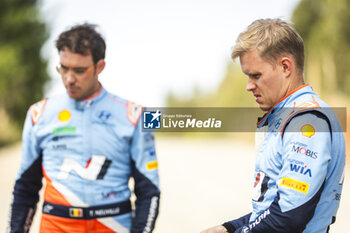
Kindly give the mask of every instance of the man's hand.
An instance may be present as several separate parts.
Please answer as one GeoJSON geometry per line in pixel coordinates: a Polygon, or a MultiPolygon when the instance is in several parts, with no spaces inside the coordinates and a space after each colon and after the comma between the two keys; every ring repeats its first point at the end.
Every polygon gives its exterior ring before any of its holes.
{"type": "Polygon", "coordinates": [[[224,226],[220,225],[216,226],[215,226],[205,230],[199,233],[228,233],[228,232],[224,226]]]}

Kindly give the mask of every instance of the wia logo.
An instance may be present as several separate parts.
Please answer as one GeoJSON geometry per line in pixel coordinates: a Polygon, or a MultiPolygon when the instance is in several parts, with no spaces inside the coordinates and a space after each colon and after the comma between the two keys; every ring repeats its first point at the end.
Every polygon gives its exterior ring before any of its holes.
{"type": "Polygon", "coordinates": [[[305,175],[309,175],[309,177],[312,177],[311,169],[307,168],[306,164],[305,166],[301,166],[296,164],[290,164],[290,169],[291,171],[305,175]]]}

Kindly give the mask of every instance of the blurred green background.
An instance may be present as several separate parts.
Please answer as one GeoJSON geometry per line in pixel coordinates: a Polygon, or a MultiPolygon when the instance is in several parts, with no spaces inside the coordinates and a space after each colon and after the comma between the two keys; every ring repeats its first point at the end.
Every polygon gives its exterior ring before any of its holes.
{"type": "MultiPolygon", "coordinates": [[[[350,0],[340,0],[336,1],[326,0],[301,0],[292,14],[291,21],[304,40],[305,46],[305,78],[307,83],[311,83],[312,86],[321,97],[332,102],[331,105],[343,106],[347,106],[350,95],[350,13],[350,0]]],[[[251,95],[245,91],[246,78],[240,70],[239,63],[235,64],[230,61],[227,66],[226,73],[217,90],[213,93],[203,93],[198,88],[194,88],[192,97],[185,99],[180,98],[171,93],[168,95],[167,102],[169,106],[195,106],[252,107],[256,105],[251,95]]]]}
{"type": "MultiPolygon", "coordinates": [[[[46,96],[45,87],[50,79],[47,66],[49,62],[42,55],[42,47],[49,37],[50,22],[46,22],[40,14],[40,1],[34,0],[1,0],[0,5],[0,129],[0,147],[20,140],[21,131],[26,112],[30,105],[46,96]]],[[[304,39],[306,51],[305,78],[307,83],[311,83],[316,92],[332,106],[349,107],[350,91],[350,13],[349,8],[350,0],[301,0],[293,11],[291,20],[297,30],[304,39]]],[[[188,96],[169,91],[166,97],[166,106],[173,107],[252,107],[256,106],[250,93],[245,92],[246,79],[242,73],[238,64],[228,60],[223,77],[219,78],[220,82],[215,89],[209,90],[202,89],[199,85],[194,87],[188,96]]]]}
{"type": "Polygon", "coordinates": [[[0,147],[19,140],[23,123],[27,109],[34,102],[39,100],[43,97],[45,84],[49,79],[46,69],[47,63],[40,54],[41,48],[48,37],[47,25],[39,19],[39,10],[37,6],[37,0],[2,0],[0,3],[0,120],[0,147]]]}

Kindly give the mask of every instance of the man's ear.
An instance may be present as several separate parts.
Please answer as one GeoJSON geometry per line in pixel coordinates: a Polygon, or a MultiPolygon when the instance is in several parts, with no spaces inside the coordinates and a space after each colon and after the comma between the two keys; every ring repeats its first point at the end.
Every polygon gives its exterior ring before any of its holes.
{"type": "Polygon", "coordinates": [[[98,61],[96,65],[96,71],[97,75],[99,74],[104,70],[105,66],[105,61],[106,60],[102,59],[98,61]]]}
{"type": "Polygon", "coordinates": [[[293,70],[294,68],[295,70],[295,64],[293,60],[289,57],[282,57],[279,62],[279,67],[281,68],[283,73],[284,73],[286,77],[289,77],[293,70]]]}

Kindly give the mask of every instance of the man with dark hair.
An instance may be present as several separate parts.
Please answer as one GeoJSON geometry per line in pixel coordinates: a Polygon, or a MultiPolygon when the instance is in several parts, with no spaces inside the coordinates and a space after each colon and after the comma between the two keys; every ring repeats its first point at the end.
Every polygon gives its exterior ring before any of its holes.
{"type": "Polygon", "coordinates": [[[89,24],[81,24],[83,25],[74,26],[69,30],[62,33],[59,37],[56,43],[56,46],[59,52],[66,48],[75,53],[83,55],[88,55],[90,52],[94,63],[96,63],[100,60],[105,58],[105,54],[106,46],[105,42],[101,35],[95,30],[96,26],[89,24]]]}
{"type": "Polygon", "coordinates": [[[322,101],[309,85],[304,83],[303,71],[304,65],[304,49],[303,40],[292,26],[280,19],[261,19],[255,21],[244,31],[238,37],[232,53],[232,59],[239,58],[242,71],[247,77],[246,91],[251,91],[260,108],[267,113],[257,122],[257,134],[256,147],[257,157],[254,178],[252,201],[253,211],[242,217],[208,229],[201,233],[302,233],[328,232],[331,224],[334,223],[342,190],[345,159],[345,145],[342,129],[335,115],[326,103],[322,101]]]}
{"type": "Polygon", "coordinates": [[[44,202],[40,228],[40,232],[94,232],[145,233],[152,232],[158,214],[160,193],[159,188],[157,159],[155,154],[154,137],[152,133],[141,132],[141,107],[131,102],[109,93],[100,84],[98,77],[105,67],[105,41],[95,29],[95,25],[84,24],[75,26],[61,34],[56,43],[61,62],[57,68],[67,92],[66,94],[45,99],[31,106],[28,112],[24,126],[22,142],[22,158],[20,170],[16,179],[13,195],[8,232],[28,232],[35,212],[37,202],[39,198],[38,193],[42,186],[42,177],[46,179],[46,188],[44,194],[44,202]],[[136,196],[135,209],[133,213],[130,200],[131,192],[127,185],[131,176],[134,180],[134,191],[136,196]]]}

